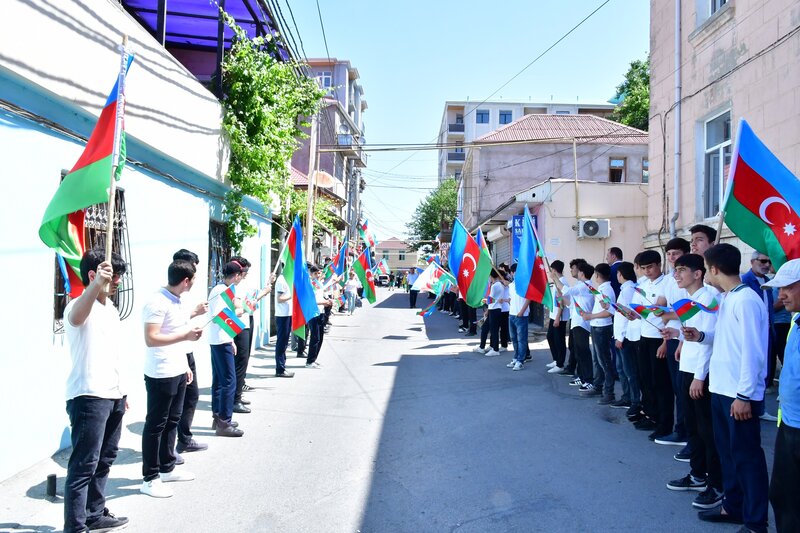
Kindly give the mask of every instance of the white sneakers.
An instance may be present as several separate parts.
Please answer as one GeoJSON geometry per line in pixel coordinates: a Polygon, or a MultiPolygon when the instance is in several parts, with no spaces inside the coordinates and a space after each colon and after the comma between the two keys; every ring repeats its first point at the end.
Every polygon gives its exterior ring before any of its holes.
{"type": "Polygon", "coordinates": [[[560,373],[562,370],[563,372],[563,367],[553,366],[546,372],[551,373],[560,373]]]}
{"type": "Polygon", "coordinates": [[[516,360],[511,359],[513,360],[506,365],[507,368],[513,368],[515,366],[516,360]]]}
{"type": "Polygon", "coordinates": [[[484,354],[488,351],[487,350],[486,348],[482,348],[479,346],[478,346],[473,349],[474,352],[484,354]]]}
{"type": "Polygon", "coordinates": [[[551,369],[555,367],[556,367],[556,363],[554,360],[546,365],[545,364],[546,368],[551,369]]]}
{"type": "Polygon", "coordinates": [[[173,492],[171,488],[165,485],[159,477],[149,481],[144,481],[140,489],[140,492],[146,495],[156,498],[167,498],[173,496],[173,492]]]}
{"type": "Polygon", "coordinates": [[[313,362],[309,364],[305,364],[305,368],[317,369],[321,368],[321,364],[320,366],[317,362],[313,362]]]}
{"type": "Polygon", "coordinates": [[[168,482],[172,482],[191,481],[195,479],[195,474],[191,472],[182,470],[173,470],[172,472],[164,473],[159,474],[161,481],[165,483],[168,482]]]}
{"type": "Polygon", "coordinates": [[[490,348],[489,350],[484,353],[484,355],[488,357],[492,357],[500,355],[500,352],[496,351],[495,350],[490,348]]]}
{"type": "Polygon", "coordinates": [[[514,371],[521,371],[523,368],[523,364],[518,361],[516,361],[512,369],[514,371]]]}
{"type": "Polygon", "coordinates": [[[499,349],[500,352],[503,352],[507,351],[507,347],[504,347],[502,345],[499,349]]]}

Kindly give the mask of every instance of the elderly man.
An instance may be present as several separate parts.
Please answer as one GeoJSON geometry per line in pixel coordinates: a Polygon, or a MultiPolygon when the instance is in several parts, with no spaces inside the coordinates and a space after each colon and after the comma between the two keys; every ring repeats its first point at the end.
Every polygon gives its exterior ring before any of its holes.
{"type": "MultiPolygon", "coordinates": [[[[798,331],[800,324],[800,316],[795,314],[784,353],[784,362],[779,386],[780,408],[779,427],[775,445],[774,461],[769,495],[775,515],[778,532],[800,531],[800,506],[797,499],[800,494],[800,335],[798,331]]],[[[793,313],[800,312],[800,259],[794,259],[782,265],[773,279],[764,286],[779,288],[779,299],[786,309],[793,313]]]]}
{"type": "MultiPolygon", "coordinates": [[[[767,308],[769,321],[768,368],[767,376],[774,376],[776,361],[772,348],[775,342],[774,317],[774,298],[770,288],[762,289],[762,285],[768,281],[767,274],[771,267],[771,261],[769,257],[758,252],[753,252],[751,256],[751,269],[740,277],[742,282],[753,290],[764,302],[767,308]]],[[[778,418],[766,412],[761,416],[762,420],[775,422],[778,418]]],[[[771,385],[772,378],[768,380],[767,386],[771,385]]]]}

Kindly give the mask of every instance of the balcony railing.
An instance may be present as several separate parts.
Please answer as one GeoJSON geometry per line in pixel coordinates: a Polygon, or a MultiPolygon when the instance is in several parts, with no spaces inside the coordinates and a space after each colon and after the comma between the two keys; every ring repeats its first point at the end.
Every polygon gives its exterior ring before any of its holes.
{"type": "Polygon", "coordinates": [[[465,131],[465,124],[461,123],[451,123],[453,124],[448,124],[448,132],[451,133],[459,133],[463,134],[465,131]]]}
{"type": "Polygon", "coordinates": [[[338,134],[337,139],[337,148],[345,148],[340,153],[344,156],[352,159],[356,167],[366,167],[366,157],[361,147],[362,140],[351,134],[338,134]]]}
{"type": "Polygon", "coordinates": [[[448,162],[461,162],[465,161],[465,153],[463,152],[448,152],[447,154],[447,158],[448,162]]]}

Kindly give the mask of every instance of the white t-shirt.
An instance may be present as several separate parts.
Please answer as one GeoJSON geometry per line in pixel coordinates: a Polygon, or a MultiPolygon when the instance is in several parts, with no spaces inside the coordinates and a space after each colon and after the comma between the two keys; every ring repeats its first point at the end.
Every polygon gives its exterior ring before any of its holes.
{"type": "Polygon", "coordinates": [[[277,278],[275,285],[275,316],[286,317],[292,315],[292,302],[291,298],[284,302],[280,302],[277,298],[284,296],[290,292],[288,284],[284,277],[282,275],[277,278]]]}
{"type": "MultiPolygon", "coordinates": [[[[144,307],[142,316],[144,324],[161,324],[160,333],[169,334],[188,329],[190,314],[181,303],[181,299],[162,287],[158,292],[154,294],[144,307]]],[[[192,343],[183,341],[165,346],[147,347],[144,364],[144,375],[153,378],[171,378],[186,373],[188,368],[186,353],[192,352],[192,343]]]]}
{"type": "Polygon", "coordinates": [[[501,282],[495,281],[491,286],[489,297],[490,297],[490,302],[488,305],[488,309],[501,309],[502,305],[498,300],[504,297],[504,288],[501,282]]]}
{"type": "Polygon", "coordinates": [[[121,358],[123,350],[119,313],[111,300],[107,299],[104,305],[95,299],[90,314],[81,326],[75,326],[70,323],[69,316],[77,299],[68,302],[64,312],[64,325],[72,362],[72,367],[66,383],[66,400],[81,396],[93,396],[106,399],[121,399],[125,394],[120,372],[121,358]]]}
{"type": "Polygon", "coordinates": [[[586,312],[590,312],[593,306],[593,302],[594,298],[586,285],[583,281],[579,281],[570,287],[565,286],[563,292],[563,296],[570,298],[571,328],[581,327],[590,332],[590,324],[582,318],[576,307],[576,301],[581,309],[586,312]]]}
{"type": "MultiPolygon", "coordinates": [[[[631,322],[619,312],[615,312],[613,317],[614,335],[614,339],[618,341],[622,341],[626,339],[634,341],[639,340],[639,338],[632,339],[628,337],[628,329],[631,322]]],[[[635,293],[635,282],[627,280],[620,286],[620,294],[617,303],[629,307],[632,299],[635,293]]]]}
{"type": "MultiPolygon", "coordinates": [[[[664,295],[667,301],[667,304],[671,306],[676,302],[682,299],[688,298],[688,292],[684,289],[682,289],[678,286],[673,274],[671,273],[665,275],[665,280],[664,295]]],[[[667,327],[678,329],[682,328],[680,320],[670,320],[664,325],[667,327]]]]}
{"type": "MultiPolygon", "coordinates": [[[[515,282],[512,281],[508,288],[510,295],[510,299],[509,310],[510,316],[517,316],[527,300],[517,294],[515,287],[515,282]]],[[[529,305],[525,310],[522,316],[528,317],[529,313],[529,305]]]]}
{"type": "MultiPolygon", "coordinates": [[[[596,288],[612,302],[616,302],[615,294],[610,282],[606,281],[596,288]]],[[[590,320],[590,326],[595,327],[602,327],[611,326],[613,323],[613,315],[602,318],[595,318],[590,320]]],[[[591,313],[594,314],[606,311],[613,314],[614,310],[609,306],[608,310],[603,309],[601,302],[601,297],[593,295],[594,301],[591,313]]]]}
{"type": "Polygon", "coordinates": [[[348,279],[345,284],[344,291],[351,293],[356,293],[358,288],[360,285],[359,280],[355,277],[348,279]]]}
{"type": "MultiPolygon", "coordinates": [[[[224,309],[228,307],[227,303],[219,295],[226,291],[228,287],[223,282],[212,288],[208,296],[209,310],[209,319],[215,316],[224,309]]],[[[230,343],[234,340],[212,320],[208,327],[208,333],[206,336],[210,345],[217,345],[230,343]]],[[[244,322],[241,316],[237,317],[244,322]]]]}
{"type": "MultiPolygon", "coordinates": [[[[666,284],[665,280],[666,278],[663,274],[653,281],[647,278],[639,284],[639,288],[643,289],[646,295],[642,303],[645,305],[658,305],[658,299],[664,295],[664,291],[666,284]]],[[[659,329],[663,327],[663,320],[654,314],[651,314],[644,320],[652,325],[649,326],[643,323],[641,326],[641,336],[647,338],[653,338],[662,339],[659,329]]]]}
{"type": "MultiPolygon", "coordinates": [[[[503,285],[503,294],[502,298],[505,300],[510,300],[511,296],[510,290],[509,286],[503,285]]],[[[501,303],[501,312],[510,312],[510,302],[505,301],[501,303]]]]}
{"type": "MultiPolygon", "coordinates": [[[[680,371],[693,374],[695,379],[704,380],[708,374],[709,364],[712,353],[712,345],[704,343],[684,341],[681,350],[681,357],[679,363],[680,371]]],[[[716,326],[717,314],[700,311],[683,324],[687,327],[693,327],[702,332],[709,332],[714,330],[716,326]]],[[[704,286],[691,295],[686,294],[688,298],[707,306],[715,299],[716,295],[704,286]]]]}
{"type": "MultiPolygon", "coordinates": [[[[629,321],[626,328],[625,338],[631,341],[639,341],[641,338],[641,333],[642,327],[650,328],[650,326],[643,326],[641,318],[636,320],[629,321]]],[[[637,289],[648,279],[643,276],[639,278],[638,277],[636,285],[634,285],[629,307],[631,307],[636,304],[644,304],[647,302],[637,289]]]]}
{"type": "MultiPolygon", "coordinates": [[[[565,322],[570,319],[570,305],[564,305],[563,309],[560,310],[561,314],[561,320],[565,322]]],[[[554,308],[550,310],[549,318],[554,320],[559,312],[559,307],[554,303],[554,308]]],[[[549,288],[554,298],[556,298],[556,292],[554,284],[549,284],[549,288]]],[[[560,276],[559,280],[564,287],[568,286],[567,280],[564,276],[560,276]]]]}

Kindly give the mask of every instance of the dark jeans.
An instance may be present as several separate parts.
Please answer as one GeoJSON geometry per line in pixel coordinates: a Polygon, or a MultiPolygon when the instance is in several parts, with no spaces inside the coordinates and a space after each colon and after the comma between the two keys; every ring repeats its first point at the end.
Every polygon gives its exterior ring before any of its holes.
{"type": "Polygon", "coordinates": [[[241,331],[241,332],[233,338],[236,345],[235,366],[236,380],[235,403],[241,402],[242,396],[242,390],[245,382],[245,378],[249,362],[251,349],[252,331],[252,316],[242,318],[245,320],[250,320],[250,327],[241,331]]]}
{"type": "MultiPolygon", "coordinates": [[[[657,423],[659,414],[658,405],[656,398],[654,379],[654,366],[656,358],[655,354],[662,341],[661,339],[657,339],[642,337],[640,341],[640,349],[638,355],[638,374],[642,400],[642,408],[646,416],[657,423]]],[[[667,432],[671,432],[671,422],[667,432]]]]}
{"type": "MultiPolygon", "coordinates": [[[[306,341],[305,337],[300,337],[296,335],[292,334],[292,338],[296,345],[296,357],[305,357],[306,341]]],[[[307,326],[303,326],[303,330],[308,335],[308,330],[307,326]]]]}
{"type": "Polygon", "coordinates": [[[469,312],[469,307],[463,299],[459,299],[457,303],[457,307],[459,311],[459,315],[461,319],[461,327],[465,329],[470,329],[469,312]]]}
{"type": "Polygon", "coordinates": [[[275,370],[276,374],[281,374],[285,372],[286,368],[286,351],[291,331],[291,316],[276,316],[276,333],[277,335],[275,347],[275,370]]]}
{"type": "Polygon", "coordinates": [[[614,398],[614,371],[610,345],[611,339],[613,336],[613,325],[591,327],[592,350],[593,376],[593,382],[595,389],[603,393],[604,398],[614,398]]]}
{"type": "Polygon", "coordinates": [[[193,438],[191,428],[196,408],[199,398],[199,390],[195,360],[192,353],[187,353],[187,363],[193,375],[193,381],[186,385],[183,407],[180,421],[178,425],[178,434],[177,438],[179,442],[188,445],[193,438]]]}
{"type": "Polygon", "coordinates": [[[409,293],[409,307],[411,308],[415,308],[416,306],[416,302],[419,291],[417,290],[410,290],[409,293]]]}
{"type": "Polygon", "coordinates": [[[236,385],[236,377],[233,350],[233,343],[227,343],[216,345],[211,345],[212,381],[211,399],[213,415],[225,422],[230,423],[232,416],[236,385]]]}
{"type": "Polygon", "coordinates": [[[674,397],[674,410],[675,417],[674,432],[683,438],[687,438],[687,430],[685,420],[686,401],[680,392],[682,383],[679,367],[679,363],[675,358],[675,354],[680,341],[676,339],[672,339],[667,341],[666,359],[674,397]]]}
{"type": "Polygon", "coordinates": [[[569,357],[567,361],[565,369],[572,374],[576,376],[577,368],[577,361],[574,344],[573,330],[571,327],[571,322],[567,322],[568,338],[567,336],[568,341],[567,345],[569,352],[569,357]]]}
{"type": "Polygon", "coordinates": [[[464,316],[462,313],[462,325],[468,329],[468,333],[473,335],[477,333],[477,309],[469,306],[464,302],[464,306],[466,309],[466,325],[463,324],[464,316]]]}
{"type": "Polygon", "coordinates": [[[492,309],[488,310],[489,343],[491,350],[499,351],[499,334],[501,327],[501,319],[502,313],[500,309],[492,309]]]}
{"type": "Polygon", "coordinates": [[[566,357],[566,329],[567,323],[563,321],[560,322],[558,327],[554,326],[554,319],[549,320],[547,335],[547,340],[553,360],[555,361],[557,366],[563,368],[566,357]]]}
{"type": "MultiPolygon", "coordinates": [[[[637,362],[638,358],[637,354],[640,348],[639,341],[632,341],[625,339],[622,346],[621,353],[621,358],[624,376],[620,378],[626,380],[629,397],[624,399],[628,399],[632,406],[641,406],[641,393],[639,385],[637,362]]],[[[624,391],[627,388],[623,387],[624,391]]]]}
{"type": "Polygon", "coordinates": [[[758,533],[767,532],[768,510],[768,476],[764,452],[761,447],[760,422],[759,416],[764,413],[764,401],[751,401],[752,416],[750,420],[737,421],[729,414],[734,398],[716,394],[711,395],[714,438],[721,463],[724,488],[723,507],[732,517],[742,519],[745,526],[758,533]]]}
{"type": "Polygon", "coordinates": [[[84,396],[79,396],[66,402],[66,410],[70,420],[72,451],[68,462],[64,493],[64,533],[82,532],[86,530],[86,521],[92,522],[102,515],[105,507],[105,488],[111,466],[117,455],[123,416],[125,412],[125,398],[115,400],[84,396]]]}
{"type": "Polygon", "coordinates": [[[505,348],[507,348],[510,340],[509,325],[510,311],[501,311],[500,318],[499,328],[500,340],[500,345],[505,348]]]}
{"type": "Polygon", "coordinates": [[[694,377],[694,373],[680,372],[681,384],[679,391],[684,401],[685,409],[685,424],[691,455],[690,459],[691,473],[694,477],[707,480],[708,485],[720,492],[723,491],[721,467],[719,458],[714,441],[713,426],[711,408],[711,395],[708,388],[708,377],[705,381],[703,396],[696,400],[692,400],[688,393],[694,377]]]}
{"type": "Polygon", "coordinates": [[[788,426],[781,422],[776,439],[773,469],[769,495],[774,511],[778,533],[794,533],[800,531],[800,506],[797,499],[800,494],[800,429],[788,426]]]}
{"type": "Polygon", "coordinates": [[[157,478],[160,472],[167,473],[174,469],[176,460],[174,451],[178,425],[180,420],[183,407],[187,378],[185,373],[175,377],[161,378],[144,377],[147,394],[147,413],[142,436],[142,470],[144,482],[157,478]]]}
{"type": "Polygon", "coordinates": [[[308,350],[308,354],[306,360],[306,364],[310,364],[316,361],[318,357],[324,337],[324,331],[323,314],[314,318],[309,322],[307,324],[307,335],[309,335],[308,350]]]}
{"type": "Polygon", "coordinates": [[[589,339],[590,339],[590,332],[581,326],[572,328],[573,343],[575,355],[577,372],[579,377],[583,383],[592,383],[593,376],[592,361],[592,357],[589,339]]]}
{"type": "Polygon", "coordinates": [[[772,352],[769,356],[768,363],[768,372],[766,380],[766,386],[769,387],[773,385],[776,367],[776,360],[780,360],[783,365],[783,360],[787,337],[792,323],[775,323],[774,327],[776,334],[774,342],[772,344],[772,352]]]}

